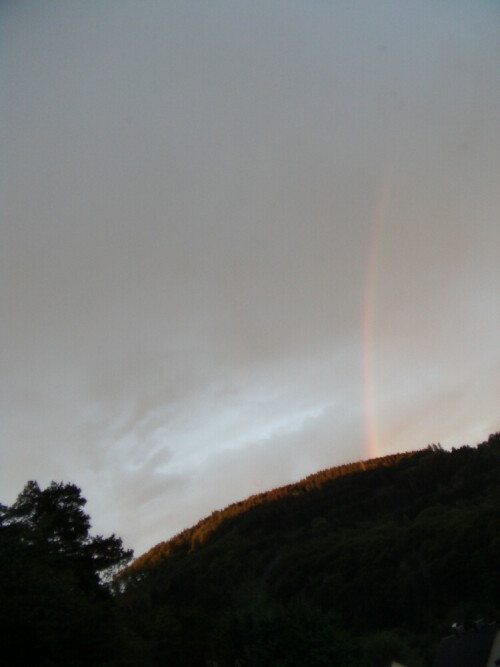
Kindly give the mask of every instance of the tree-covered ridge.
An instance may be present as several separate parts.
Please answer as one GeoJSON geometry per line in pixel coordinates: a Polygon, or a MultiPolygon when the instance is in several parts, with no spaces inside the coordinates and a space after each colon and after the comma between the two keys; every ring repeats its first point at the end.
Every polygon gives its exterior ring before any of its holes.
{"type": "Polygon", "coordinates": [[[254,508],[271,503],[278,502],[293,496],[300,496],[320,489],[328,483],[341,477],[381,467],[389,467],[408,457],[416,455],[418,451],[394,454],[368,460],[345,464],[320,471],[310,475],[296,483],[282,486],[269,491],[253,495],[244,500],[232,504],[222,510],[217,510],[191,527],[184,530],[169,540],[160,543],[136,559],[121,575],[125,576],[158,565],[162,560],[178,550],[182,551],[191,550],[203,544],[225,521],[232,520],[254,508]]]}
{"type": "Polygon", "coordinates": [[[83,667],[89,665],[105,667],[248,667],[385,667],[391,659],[411,667],[431,667],[436,646],[453,621],[500,620],[500,433],[479,445],[446,452],[436,445],[420,451],[329,469],[295,484],[247,499],[209,517],[167,543],[160,545],[117,575],[110,586],[109,575],[132,557],[117,537],[92,536],[80,489],[72,484],[54,483],[42,490],[35,481],[27,484],[12,507],[0,506],[0,666],[83,667]]]}
{"type": "Polygon", "coordinates": [[[449,452],[436,447],[383,460],[384,464],[368,462],[352,466],[351,471],[326,471],[301,482],[233,506],[152,550],[122,574],[127,609],[142,612],[126,616],[140,637],[145,629],[157,664],[216,665],[220,667],[280,665],[362,665],[376,667],[393,658],[410,667],[431,666],[435,645],[453,621],[500,617],[500,433],[475,448],[465,447],[449,452]]]}

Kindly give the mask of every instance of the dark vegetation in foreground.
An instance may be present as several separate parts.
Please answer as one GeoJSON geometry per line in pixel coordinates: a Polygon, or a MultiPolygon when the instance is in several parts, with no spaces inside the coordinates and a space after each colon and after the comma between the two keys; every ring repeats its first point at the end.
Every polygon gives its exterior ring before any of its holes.
{"type": "Polygon", "coordinates": [[[416,452],[386,457],[323,471],[296,484],[250,498],[213,514],[168,542],[159,544],[117,575],[110,587],[99,573],[119,566],[131,558],[117,538],[89,538],[88,517],[79,511],[86,519],[78,540],[65,532],[53,533],[55,524],[68,522],[65,505],[56,504],[38,514],[29,508],[37,496],[70,488],[84,504],[75,486],[53,485],[43,492],[31,482],[11,508],[3,508],[0,534],[1,654],[18,656],[0,659],[2,665],[104,665],[236,667],[321,666],[376,667],[393,658],[410,667],[431,666],[436,646],[453,621],[500,619],[500,432],[475,448],[463,447],[448,453],[435,446],[416,452]]]}

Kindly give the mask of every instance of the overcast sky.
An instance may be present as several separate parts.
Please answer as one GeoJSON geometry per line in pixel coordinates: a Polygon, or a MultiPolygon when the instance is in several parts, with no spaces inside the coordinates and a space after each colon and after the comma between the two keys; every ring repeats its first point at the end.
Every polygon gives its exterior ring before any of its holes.
{"type": "Polygon", "coordinates": [[[28,479],[73,481],[81,487],[96,532],[120,535],[138,554],[225,505],[334,465],[440,442],[445,448],[480,441],[500,428],[500,3],[486,0],[373,0],[210,2],[1,0],[0,5],[1,200],[0,277],[0,501],[11,504],[28,479]]]}

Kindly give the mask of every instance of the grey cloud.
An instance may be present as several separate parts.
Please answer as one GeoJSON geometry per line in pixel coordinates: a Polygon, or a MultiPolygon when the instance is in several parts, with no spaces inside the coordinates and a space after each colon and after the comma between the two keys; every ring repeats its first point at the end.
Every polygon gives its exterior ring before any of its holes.
{"type": "Polygon", "coordinates": [[[367,385],[373,389],[382,446],[386,452],[440,440],[448,446],[494,429],[499,396],[500,276],[496,252],[500,245],[498,172],[500,149],[499,8],[464,1],[405,5],[395,1],[310,6],[292,2],[199,5],[150,3],[147,8],[124,0],[102,4],[21,3],[0,8],[2,108],[2,222],[0,247],[2,468],[3,502],[11,501],[26,479],[68,478],[81,484],[86,495],[100,531],[115,531],[143,549],[241,495],[293,480],[319,468],[366,456],[365,418],[367,385]],[[391,184],[383,222],[377,222],[378,203],[388,178],[391,184]],[[375,236],[377,240],[372,290],[368,289],[375,236]],[[372,307],[373,321],[368,330],[366,312],[372,307]]]}

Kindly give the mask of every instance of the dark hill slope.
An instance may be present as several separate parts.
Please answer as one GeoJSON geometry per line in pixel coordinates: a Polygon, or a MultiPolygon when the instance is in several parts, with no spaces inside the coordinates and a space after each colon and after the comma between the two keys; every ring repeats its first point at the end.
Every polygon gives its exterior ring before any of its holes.
{"type": "Polygon", "coordinates": [[[122,575],[124,621],[149,648],[151,664],[220,665],[376,665],[390,657],[410,666],[427,664],[435,641],[449,622],[470,616],[498,617],[500,605],[500,433],[475,448],[465,447],[447,453],[438,447],[335,468],[308,477],[304,481],[247,499],[211,516],[136,560],[122,575]]]}
{"type": "MultiPolygon", "coordinates": [[[[270,491],[252,496],[245,500],[232,504],[223,510],[214,512],[208,517],[201,520],[194,526],[186,529],[172,539],[160,543],[141,556],[128,568],[127,573],[142,571],[156,566],[165,558],[178,552],[192,551],[213,537],[216,531],[218,536],[227,529],[234,519],[263,506],[269,506],[264,510],[265,514],[275,512],[279,515],[292,498],[293,510],[303,513],[311,511],[310,505],[331,504],[332,500],[343,502],[342,487],[338,485],[332,487],[332,482],[343,477],[380,468],[390,468],[403,460],[416,455],[421,452],[410,452],[408,453],[390,455],[361,462],[347,464],[327,469],[311,475],[296,483],[277,488],[270,491]],[[340,498],[332,498],[332,493],[338,496],[340,492],[340,498]]],[[[259,520],[259,509],[256,513],[239,520],[245,521],[259,520]]],[[[350,499],[351,504],[356,500],[350,499]]]]}

